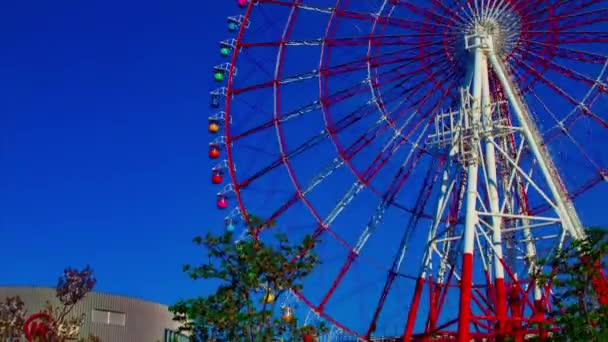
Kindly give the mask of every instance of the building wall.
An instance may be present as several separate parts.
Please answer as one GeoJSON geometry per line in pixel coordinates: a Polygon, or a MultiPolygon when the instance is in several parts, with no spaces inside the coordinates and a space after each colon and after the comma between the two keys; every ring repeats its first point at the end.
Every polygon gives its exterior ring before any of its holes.
{"type": "MultiPolygon", "coordinates": [[[[74,315],[85,314],[85,318],[81,330],[81,336],[84,337],[90,334],[100,337],[103,342],[165,342],[166,329],[176,331],[178,327],[177,323],[172,320],[172,315],[168,310],[167,306],[155,303],[127,297],[95,292],[91,292],[73,310],[74,315]]],[[[38,287],[0,287],[0,299],[13,296],[20,296],[25,303],[29,315],[40,311],[49,299],[55,306],[58,302],[55,297],[55,289],[38,287]]]]}

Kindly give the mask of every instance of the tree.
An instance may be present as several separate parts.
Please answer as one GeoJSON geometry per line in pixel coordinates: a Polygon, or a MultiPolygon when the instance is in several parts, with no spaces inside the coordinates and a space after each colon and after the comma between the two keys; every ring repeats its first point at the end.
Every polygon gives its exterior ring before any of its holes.
{"type": "Polygon", "coordinates": [[[587,239],[573,242],[545,263],[552,266],[552,272],[538,278],[541,285],[552,281],[552,301],[553,307],[549,315],[559,330],[551,334],[550,339],[554,341],[608,341],[608,311],[605,274],[606,266],[605,257],[608,251],[608,235],[605,230],[597,229],[589,229],[587,239]]]}
{"type": "MultiPolygon", "coordinates": [[[[70,315],[74,308],[87,294],[91,292],[97,280],[93,277],[93,270],[88,266],[82,270],[78,270],[73,268],[66,268],[62,276],[58,279],[58,283],[56,287],[56,297],[61,304],[57,306],[52,305],[48,300],[43,312],[49,316],[49,339],[58,341],[77,340],[79,335],[79,330],[85,318],[85,314],[77,316],[70,315]]],[[[81,341],[94,341],[98,339],[92,335],[81,341]]]]}
{"type": "MultiPolygon", "coordinates": [[[[206,248],[208,259],[199,266],[185,265],[183,269],[192,279],[216,280],[220,283],[215,292],[209,296],[179,301],[169,309],[175,314],[175,320],[181,323],[180,331],[187,331],[194,341],[271,341],[279,336],[288,340],[301,339],[296,317],[279,317],[277,304],[289,289],[298,290],[302,288],[302,281],[319,262],[318,257],[311,252],[316,242],[310,236],[306,236],[300,244],[291,245],[285,235],[277,234],[275,245],[265,244],[255,239],[235,242],[231,231],[219,236],[208,234],[204,238],[200,237],[194,238],[194,243],[206,248]]],[[[254,215],[250,215],[249,234],[253,235],[254,231],[272,227],[275,222],[267,223],[254,215]]],[[[319,326],[319,330],[324,330],[325,326],[319,326]]]]}
{"type": "Polygon", "coordinates": [[[4,341],[25,338],[29,341],[46,342],[83,341],[91,342],[100,341],[97,337],[91,336],[84,338],[79,338],[79,331],[85,315],[75,316],[71,314],[74,308],[93,288],[96,282],[93,276],[93,271],[89,266],[81,270],[66,268],[63,274],[59,279],[56,288],[56,295],[59,305],[54,305],[48,300],[43,310],[28,317],[23,300],[19,296],[6,298],[0,306],[0,340],[4,341]]]}
{"type": "Polygon", "coordinates": [[[23,335],[22,329],[26,319],[26,311],[24,302],[17,296],[13,297],[7,297],[4,302],[0,304],[0,341],[7,341],[19,338],[23,335]]]}

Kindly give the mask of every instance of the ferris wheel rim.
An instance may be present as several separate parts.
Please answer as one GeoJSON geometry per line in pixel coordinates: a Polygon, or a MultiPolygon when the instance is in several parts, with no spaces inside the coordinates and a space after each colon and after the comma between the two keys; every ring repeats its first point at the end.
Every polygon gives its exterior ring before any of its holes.
{"type": "MultiPolygon", "coordinates": [[[[228,143],[226,148],[231,180],[234,185],[235,183],[234,191],[237,198],[238,205],[242,212],[245,220],[248,221],[248,213],[246,210],[240,191],[240,187],[236,186],[238,183],[234,166],[234,161],[232,155],[232,147],[228,143]]],[[[284,164],[287,168],[289,173],[292,178],[293,184],[296,189],[296,192],[301,193],[302,189],[300,185],[297,182],[295,173],[288,164],[290,163],[289,159],[282,150],[282,157],[284,157],[284,164]]],[[[230,72],[228,78],[228,93],[230,94],[233,87],[233,73],[237,58],[237,50],[233,54],[230,72]]],[[[253,2],[251,2],[247,8],[245,18],[248,19],[254,6],[257,5],[253,2]]],[[[227,117],[230,118],[230,104],[231,100],[229,95],[226,98],[226,109],[227,117]]],[[[226,124],[225,133],[228,142],[230,142],[230,124],[226,124]]],[[[311,212],[311,213],[315,212],[314,207],[303,198],[302,198],[311,212]]],[[[240,28],[237,41],[242,39],[244,32],[244,27],[240,28]]],[[[353,252],[353,247],[343,242],[344,246],[350,251],[353,252]]],[[[325,319],[332,320],[326,313],[322,312],[320,313],[325,319]]],[[[358,179],[361,180],[361,175],[352,168],[350,169],[356,174],[358,179]]],[[[315,216],[318,222],[322,224],[322,219],[317,213],[315,216]]],[[[280,141],[286,139],[283,135],[277,132],[280,141]]],[[[279,131],[281,126],[277,121],[275,124],[275,128],[279,131]]],[[[331,231],[330,227],[323,227],[323,230],[331,231]]],[[[338,152],[339,156],[344,159],[343,153],[338,152]]],[[[328,22],[328,28],[331,24],[331,18],[328,22]]],[[[377,196],[381,194],[377,191],[375,191],[377,196]]],[[[334,238],[340,239],[339,238],[338,234],[334,238]]],[[[296,2],[302,2],[299,0],[293,0],[296,2]]],[[[274,2],[272,1],[260,1],[263,2],[274,2]]],[[[392,128],[395,129],[394,123],[392,128]]],[[[340,0],[336,1],[340,4],[340,0]]],[[[319,78],[319,82],[321,82],[321,78],[319,78]]],[[[323,111],[325,119],[325,111],[323,111]]],[[[350,163],[346,163],[351,167],[350,163]]],[[[301,299],[304,299],[303,294],[301,299]]],[[[277,66],[279,62],[277,59],[277,66]]],[[[538,80],[533,81],[537,82],[538,80]]]]}

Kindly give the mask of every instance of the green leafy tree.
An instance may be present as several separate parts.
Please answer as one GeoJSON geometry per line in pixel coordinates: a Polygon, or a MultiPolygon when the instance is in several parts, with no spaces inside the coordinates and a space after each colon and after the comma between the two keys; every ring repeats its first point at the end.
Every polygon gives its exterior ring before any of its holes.
{"type": "Polygon", "coordinates": [[[552,301],[553,307],[549,316],[560,330],[548,335],[549,339],[555,341],[595,341],[599,342],[608,341],[608,305],[602,304],[608,297],[605,286],[606,279],[604,273],[606,269],[605,257],[608,251],[608,235],[605,230],[597,229],[589,229],[587,239],[580,241],[575,241],[561,251],[553,258],[544,263],[552,267],[552,273],[539,277],[539,281],[542,285],[552,281],[552,301]]]}
{"type": "MultiPolygon", "coordinates": [[[[296,318],[285,320],[280,317],[278,304],[289,289],[300,290],[304,279],[319,261],[317,256],[310,252],[316,243],[310,236],[306,236],[299,244],[291,245],[285,235],[277,234],[275,244],[266,244],[254,239],[235,242],[232,233],[228,232],[220,236],[208,234],[204,237],[194,237],[194,243],[205,248],[207,253],[207,259],[199,266],[185,265],[183,269],[192,279],[219,280],[219,285],[214,293],[208,296],[179,301],[169,309],[176,315],[174,319],[182,324],[180,330],[188,332],[193,341],[270,341],[281,336],[286,341],[301,339],[296,318]]],[[[273,227],[274,222],[268,223],[250,214],[249,232],[273,227]]],[[[319,330],[324,330],[325,326],[319,326],[319,330]]]]}

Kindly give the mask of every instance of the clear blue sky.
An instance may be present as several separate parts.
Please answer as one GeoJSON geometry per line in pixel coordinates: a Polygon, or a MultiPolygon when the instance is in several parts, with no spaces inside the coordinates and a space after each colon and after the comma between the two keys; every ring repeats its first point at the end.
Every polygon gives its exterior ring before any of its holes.
{"type": "Polygon", "coordinates": [[[0,284],[53,285],[64,267],[91,264],[97,273],[99,290],[141,297],[164,303],[172,303],[178,296],[196,293],[196,288],[181,272],[181,263],[193,260],[196,250],[190,244],[192,237],[208,229],[208,219],[218,222],[208,177],[206,124],[210,68],[217,59],[217,41],[225,31],[225,17],[237,7],[230,1],[111,1],[83,1],[37,2],[5,1],[0,6],[0,164],[0,258],[2,262],[0,284]]]}

